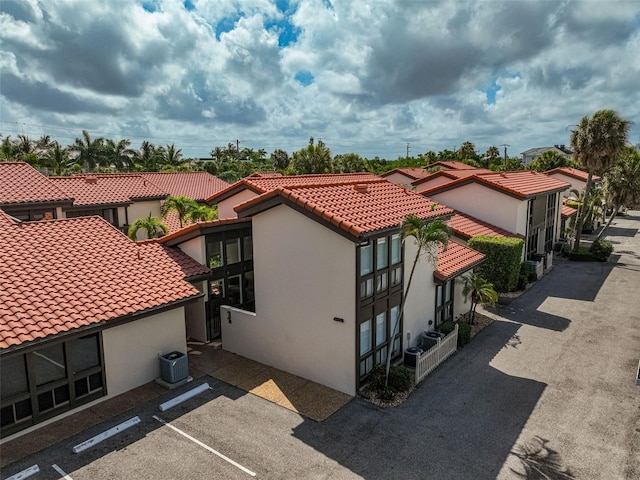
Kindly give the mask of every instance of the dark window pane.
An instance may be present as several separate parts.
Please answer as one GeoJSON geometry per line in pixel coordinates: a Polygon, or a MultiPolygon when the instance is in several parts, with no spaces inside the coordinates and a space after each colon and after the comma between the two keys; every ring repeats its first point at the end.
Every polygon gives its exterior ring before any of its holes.
{"type": "Polygon", "coordinates": [[[38,408],[41,413],[45,411],[53,408],[54,406],[53,391],[48,391],[38,395],[38,408]]]}
{"type": "Polygon", "coordinates": [[[76,373],[86,369],[99,365],[99,355],[98,338],[97,333],[93,335],[87,336],[72,340],[71,344],[72,348],[72,354],[73,368],[76,373]]]}
{"type": "Polygon", "coordinates": [[[89,378],[89,382],[90,386],[89,387],[90,391],[94,391],[94,390],[102,388],[103,384],[102,378],[102,374],[101,372],[93,374],[89,378]]]}
{"type": "Polygon", "coordinates": [[[15,403],[15,407],[16,419],[18,421],[32,416],[31,398],[26,399],[15,403]]]}
{"type": "Polygon", "coordinates": [[[87,378],[81,378],[83,379],[76,380],[75,383],[75,392],[76,398],[82,397],[83,396],[89,393],[87,378]]]}
{"type": "Polygon", "coordinates": [[[222,246],[222,242],[218,241],[213,241],[208,244],[207,249],[209,258],[208,259],[208,266],[211,268],[215,268],[223,266],[222,246]]]}
{"type": "Polygon", "coordinates": [[[58,387],[54,390],[55,404],[58,405],[69,401],[69,390],[68,385],[65,385],[58,387]]]}
{"type": "Polygon", "coordinates": [[[58,379],[65,378],[66,373],[63,344],[58,344],[40,349],[33,353],[35,371],[36,383],[39,386],[58,379]]]}
{"type": "Polygon", "coordinates": [[[240,254],[240,238],[235,238],[233,239],[228,239],[226,242],[226,252],[227,264],[232,264],[237,263],[241,261],[240,254]]]}
{"type": "Polygon", "coordinates": [[[2,373],[0,376],[2,396],[7,398],[17,394],[27,392],[28,388],[25,361],[24,355],[19,355],[2,359],[2,373]]]}
{"type": "Polygon", "coordinates": [[[8,405],[10,406],[3,407],[0,411],[0,425],[3,427],[15,423],[13,411],[13,405],[8,405]]]}
{"type": "Polygon", "coordinates": [[[244,260],[251,260],[253,257],[253,247],[252,236],[247,236],[243,238],[244,248],[244,260]]]}

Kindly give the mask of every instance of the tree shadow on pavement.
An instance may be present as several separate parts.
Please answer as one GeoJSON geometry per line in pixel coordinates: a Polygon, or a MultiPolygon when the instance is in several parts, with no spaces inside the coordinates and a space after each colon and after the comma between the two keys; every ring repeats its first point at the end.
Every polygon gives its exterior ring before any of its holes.
{"type": "Polygon", "coordinates": [[[546,387],[545,383],[509,375],[491,365],[493,357],[516,337],[520,324],[497,321],[480,332],[473,341],[447,360],[420,384],[402,405],[389,409],[381,409],[361,399],[354,400],[320,425],[306,421],[294,430],[294,436],[334,460],[360,477],[369,479],[398,478],[418,479],[427,478],[451,478],[462,479],[495,478],[512,451],[517,440],[546,387]]]}

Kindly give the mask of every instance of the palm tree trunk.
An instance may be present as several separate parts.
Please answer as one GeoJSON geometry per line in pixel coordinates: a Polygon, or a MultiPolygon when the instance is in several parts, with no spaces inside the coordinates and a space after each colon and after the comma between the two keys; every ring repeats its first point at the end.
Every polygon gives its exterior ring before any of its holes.
{"type": "Polygon", "coordinates": [[[385,384],[385,388],[388,386],[391,358],[392,357],[393,341],[401,322],[404,313],[404,309],[409,290],[411,286],[413,276],[421,251],[419,244],[413,263],[409,278],[407,283],[407,287],[404,293],[401,303],[397,321],[393,331],[390,336],[387,357],[386,363],[385,384]]]}
{"type": "Polygon", "coordinates": [[[589,211],[588,205],[589,203],[590,192],[592,184],[592,172],[589,172],[588,175],[582,205],[579,214],[578,223],[577,221],[576,229],[575,242],[573,247],[573,251],[576,252],[579,250],[582,231],[584,224],[586,218],[589,211]]]}
{"type": "Polygon", "coordinates": [[[620,210],[621,206],[616,206],[618,207],[615,207],[611,215],[606,224],[601,230],[598,234],[594,241],[600,241],[602,237],[603,237],[606,230],[611,224],[613,220],[616,216],[620,210]]]}

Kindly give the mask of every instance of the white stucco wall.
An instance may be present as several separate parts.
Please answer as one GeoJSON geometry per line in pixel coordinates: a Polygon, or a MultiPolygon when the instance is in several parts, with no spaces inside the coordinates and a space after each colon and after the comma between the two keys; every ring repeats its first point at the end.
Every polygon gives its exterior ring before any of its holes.
{"type": "Polygon", "coordinates": [[[437,176],[432,178],[417,185],[417,191],[420,192],[427,190],[431,188],[449,183],[453,181],[451,178],[444,176],[437,176]]]}
{"type": "MultiPolygon", "coordinates": [[[[454,288],[454,308],[453,317],[456,321],[461,315],[466,313],[469,311],[470,305],[469,301],[466,299],[462,293],[464,286],[460,276],[455,279],[454,288]]],[[[473,273],[473,269],[469,271],[464,273],[463,275],[469,275],[473,273]]]]}
{"type": "Polygon", "coordinates": [[[253,198],[257,196],[257,194],[251,190],[245,189],[230,197],[218,203],[218,218],[222,219],[225,218],[237,218],[237,214],[233,208],[237,205],[253,198]]]}
{"type": "Polygon", "coordinates": [[[566,175],[562,173],[557,172],[548,175],[551,177],[570,184],[571,185],[567,191],[561,192],[561,196],[563,195],[569,197],[575,198],[575,195],[569,190],[575,189],[582,193],[586,186],[586,181],[582,181],[573,177],[566,175]]]}
{"type": "Polygon", "coordinates": [[[185,314],[183,306],[171,310],[108,329],[103,330],[103,344],[108,398],[122,393],[141,385],[154,380],[160,376],[160,367],[159,354],[165,354],[174,351],[186,352],[185,314]]]}
{"type": "Polygon", "coordinates": [[[451,190],[429,195],[431,199],[511,232],[526,235],[526,213],[527,201],[518,199],[477,184],[471,183],[451,190]]]}
{"type": "MultiPolygon", "coordinates": [[[[206,320],[205,301],[205,297],[202,297],[197,300],[189,303],[185,305],[185,312],[186,334],[187,338],[198,341],[207,342],[206,320]]],[[[206,281],[193,282],[193,285],[201,292],[205,292],[207,283],[206,281]]]]}
{"type": "MultiPolygon", "coordinates": [[[[148,217],[149,214],[161,220],[160,207],[161,209],[160,200],[154,200],[152,201],[136,201],[127,207],[127,219],[129,225],[133,224],[136,220],[148,217]]],[[[145,229],[139,229],[137,236],[137,240],[144,240],[148,238],[145,229]]]]}
{"type": "Polygon", "coordinates": [[[232,323],[222,316],[222,340],[224,349],[306,378],[351,395],[355,395],[356,379],[355,339],[356,244],[288,207],[281,205],[253,217],[254,265],[256,304],[256,314],[232,314],[232,323]],[[342,318],[344,322],[334,321],[334,317],[342,318]]]}
{"type": "Polygon", "coordinates": [[[117,207],[118,222],[118,226],[123,226],[127,224],[127,219],[128,221],[127,214],[127,207],[125,206],[124,206],[117,207]]]}
{"type": "Polygon", "coordinates": [[[205,235],[200,235],[197,237],[181,243],[177,246],[180,250],[188,255],[202,265],[206,265],[206,250],[205,235]]]}
{"type": "Polygon", "coordinates": [[[420,335],[424,330],[433,330],[435,326],[435,302],[436,298],[433,274],[434,268],[427,255],[422,254],[416,268],[408,295],[406,290],[417,247],[414,239],[410,237],[405,240],[404,265],[404,285],[406,298],[403,323],[403,342],[404,348],[415,346],[421,342],[420,335]],[[429,326],[429,321],[433,322],[429,326]]]}

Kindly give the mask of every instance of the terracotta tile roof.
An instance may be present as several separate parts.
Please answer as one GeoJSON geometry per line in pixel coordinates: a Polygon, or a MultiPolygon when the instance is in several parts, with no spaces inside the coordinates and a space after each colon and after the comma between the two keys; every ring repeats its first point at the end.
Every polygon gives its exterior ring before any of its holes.
{"type": "Polygon", "coordinates": [[[485,255],[468,247],[450,240],[446,249],[441,245],[439,245],[437,267],[433,274],[435,279],[445,282],[473,268],[484,260],[485,255]]]}
{"type": "Polygon", "coordinates": [[[250,218],[244,218],[242,219],[234,218],[228,219],[219,219],[211,221],[193,223],[182,228],[178,228],[167,235],[153,240],[154,242],[171,245],[174,245],[181,242],[186,237],[197,236],[201,235],[203,230],[219,226],[237,223],[246,223],[250,222],[250,218]]]}
{"type": "Polygon", "coordinates": [[[93,216],[18,224],[0,228],[0,350],[75,329],[154,309],[198,295],[198,290],[184,280],[185,274],[195,271],[195,266],[175,261],[175,257],[158,244],[139,245],[132,242],[116,229],[101,218],[93,216]]]}
{"type": "Polygon", "coordinates": [[[449,190],[472,183],[480,184],[518,198],[525,199],[533,197],[540,194],[558,192],[568,189],[571,186],[567,183],[549,176],[545,174],[529,170],[485,173],[478,174],[455,180],[446,184],[424,189],[418,192],[427,195],[449,190]]]}
{"type": "Polygon", "coordinates": [[[140,174],[152,182],[172,196],[185,196],[193,200],[201,202],[210,197],[227,188],[229,184],[212,175],[207,172],[201,171],[197,172],[169,172],[165,173],[143,172],[140,174]]]}
{"type": "Polygon", "coordinates": [[[427,175],[412,182],[412,186],[418,186],[425,183],[437,178],[443,177],[446,179],[454,180],[480,174],[487,173],[493,173],[491,170],[478,168],[472,168],[474,169],[458,170],[442,170],[427,175]]]}
{"type": "Polygon", "coordinates": [[[233,184],[216,194],[206,199],[206,203],[213,204],[232,196],[240,191],[248,189],[259,194],[265,193],[276,188],[281,187],[304,185],[313,185],[332,184],[337,182],[366,181],[375,180],[381,178],[376,175],[368,173],[350,173],[346,174],[324,174],[308,175],[286,176],[279,175],[253,176],[247,177],[233,184]]]}
{"type": "Polygon", "coordinates": [[[59,202],[71,202],[72,198],[53,183],[45,176],[28,164],[23,162],[0,162],[0,205],[7,204],[59,202]]]}
{"type": "Polygon", "coordinates": [[[89,174],[87,175],[76,175],[69,177],[51,177],[50,179],[54,184],[74,198],[73,206],[115,204],[128,204],[136,200],[157,199],[164,199],[168,193],[140,175],[132,174],[89,174]]]}
{"type": "Polygon", "coordinates": [[[415,180],[426,176],[430,174],[425,168],[396,168],[386,172],[380,175],[381,177],[385,178],[395,173],[399,173],[404,175],[415,180]]]}
{"type": "Polygon", "coordinates": [[[508,237],[523,238],[522,235],[513,233],[484,221],[458,211],[450,218],[448,223],[452,231],[458,236],[466,240],[481,235],[485,236],[508,237]]]}
{"type": "MultiPolygon", "coordinates": [[[[545,174],[550,175],[556,173],[565,175],[582,181],[586,182],[588,177],[588,172],[583,171],[575,168],[569,167],[559,167],[554,169],[544,172],[545,174]]],[[[601,179],[598,175],[593,175],[592,179],[595,181],[599,181],[601,179]]]]}
{"type": "Polygon", "coordinates": [[[563,205],[561,209],[561,216],[567,218],[572,216],[576,214],[578,210],[574,208],[566,205],[563,205]]]}
{"type": "Polygon", "coordinates": [[[448,170],[464,170],[474,169],[478,168],[471,165],[468,165],[462,162],[454,161],[439,161],[430,164],[423,168],[427,169],[435,167],[442,167],[448,170]]]}
{"type": "Polygon", "coordinates": [[[310,215],[347,233],[351,236],[358,238],[398,226],[407,215],[412,214],[424,219],[451,215],[454,211],[445,206],[436,203],[416,193],[381,178],[368,181],[354,181],[329,184],[301,185],[277,188],[234,207],[240,216],[250,216],[281,203],[285,203],[306,210],[310,215]]]}
{"type": "Polygon", "coordinates": [[[210,272],[209,268],[201,264],[191,257],[176,247],[172,247],[161,244],[153,240],[147,240],[138,243],[139,248],[145,258],[149,256],[150,260],[159,264],[166,262],[168,257],[175,264],[176,268],[175,272],[180,271],[183,278],[188,278],[206,274],[210,272]]]}

